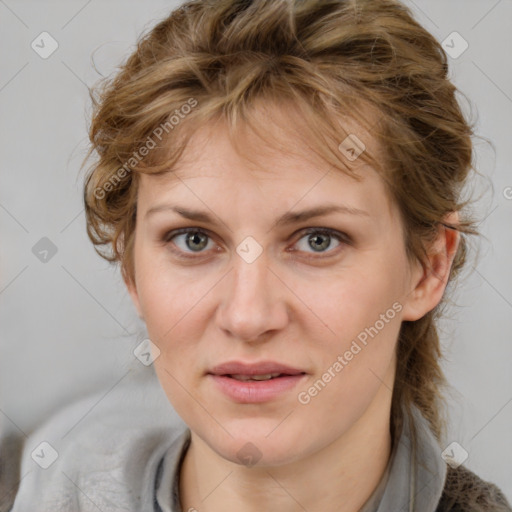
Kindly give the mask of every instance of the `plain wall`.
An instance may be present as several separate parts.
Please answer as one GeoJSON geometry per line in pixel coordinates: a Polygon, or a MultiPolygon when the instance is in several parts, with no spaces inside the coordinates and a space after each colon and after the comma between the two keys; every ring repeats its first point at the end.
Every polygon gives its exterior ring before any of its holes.
{"type": "MultiPolygon", "coordinates": [[[[90,105],[87,88],[103,74],[108,74],[133,48],[138,36],[179,3],[174,1],[36,1],[8,0],[0,3],[0,166],[1,177],[0,198],[0,423],[4,429],[27,434],[52,412],[88,392],[114,385],[134,362],[133,349],[145,336],[117,271],[97,256],[86,235],[81,193],[82,175],[78,172],[87,147],[87,122],[90,105]],[[50,33],[60,47],[45,60],[31,48],[31,42],[43,31],[50,33]],[[43,237],[47,237],[58,251],[46,262],[39,261],[32,249],[43,237]],[[90,62],[94,50],[97,73],[90,62]]],[[[476,140],[477,165],[482,176],[473,185],[482,198],[476,210],[482,221],[479,227],[483,234],[478,258],[471,256],[465,276],[454,297],[456,304],[443,326],[444,368],[454,390],[449,399],[451,419],[450,440],[457,441],[470,453],[466,465],[485,479],[497,483],[512,502],[512,342],[512,273],[509,262],[512,251],[512,151],[512,69],[509,56],[512,51],[512,3],[508,1],[464,0],[418,0],[409,3],[420,21],[441,42],[455,30],[470,44],[459,58],[450,58],[451,75],[458,88],[469,97],[478,115],[477,133],[493,142],[495,151],[484,141],[476,140]]],[[[450,46],[461,48],[457,38],[450,46]]]]}

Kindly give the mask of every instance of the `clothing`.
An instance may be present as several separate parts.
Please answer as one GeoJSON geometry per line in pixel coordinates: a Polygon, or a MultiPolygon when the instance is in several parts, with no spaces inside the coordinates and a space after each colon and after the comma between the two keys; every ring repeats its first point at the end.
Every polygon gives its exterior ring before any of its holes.
{"type": "Polygon", "coordinates": [[[0,512],[8,512],[11,508],[15,497],[18,484],[18,480],[20,457],[23,445],[23,438],[21,432],[15,432],[14,429],[9,430],[0,423],[0,512]]]}
{"type": "MultiPolygon", "coordinates": [[[[97,512],[124,511],[182,512],[179,503],[179,469],[190,439],[190,432],[171,407],[151,367],[133,370],[110,391],[97,393],[66,407],[30,436],[24,447],[21,463],[21,483],[11,512],[97,512]],[[36,464],[51,461],[51,451],[42,441],[49,443],[58,453],[58,457],[46,470],[36,464]]],[[[449,470],[440,455],[442,451],[418,410],[414,409],[414,420],[418,433],[417,449],[413,450],[409,436],[409,423],[405,419],[402,431],[380,483],[361,512],[457,512],[471,510],[511,511],[510,507],[497,488],[480,480],[474,475],[460,479],[461,472],[449,470]],[[466,488],[460,482],[472,482],[473,490],[484,492],[490,508],[453,508],[452,497],[459,503],[466,488]],[[446,479],[453,494],[443,494],[446,479]]]]}

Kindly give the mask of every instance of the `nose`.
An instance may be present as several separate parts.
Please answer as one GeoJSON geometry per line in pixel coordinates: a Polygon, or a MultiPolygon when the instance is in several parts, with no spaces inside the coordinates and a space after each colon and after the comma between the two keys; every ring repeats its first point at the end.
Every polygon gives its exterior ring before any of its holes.
{"type": "Polygon", "coordinates": [[[275,271],[269,265],[264,252],[255,261],[248,263],[236,253],[232,269],[226,277],[224,286],[221,291],[221,302],[217,311],[217,325],[235,339],[242,341],[256,343],[267,339],[270,332],[275,332],[284,328],[289,320],[286,299],[286,293],[291,293],[278,277],[275,271]]]}

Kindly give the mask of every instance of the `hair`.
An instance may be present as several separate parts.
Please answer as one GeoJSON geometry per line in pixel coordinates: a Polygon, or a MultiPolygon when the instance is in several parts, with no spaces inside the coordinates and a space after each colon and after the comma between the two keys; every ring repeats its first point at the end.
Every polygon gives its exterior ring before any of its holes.
{"type": "MultiPolygon", "coordinates": [[[[378,158],[367,150],[359,156],[377,169],[400,212],[408,258],[421,262],[428,270],[428,247],[442,228],[459,230],[460,241],[448,279],[452,280],[465,263],[468,234],[476,234],[475,223],[463,213],[467,204],[461,193],[472,168],[472,127],[464,117],[456,97],[457,90],[448,77],[448,60],[439,42],[415,20],[407,7],[393,0],[189,0],[140,38],[135,51],[124,61],[114,76],[105,78],[91,92],[93,111],[89,135],[91,144],[86,161],[94,151],[98,154],[86,177],[84,191],[87,231],[98,253],[111,262],[119,262],[125,281],[134,279],[133,247],[140,173],[170,173],[197,127],[214,120],[226,122],[234,143],[240,126],[249,126],[264,139],[265,133],[254,120],[259,105],[288,104],[294,107],[285,112],[294,120],[285,127],[300,134],[307,146],[340,171],[356,177],[340,145],[349,134],[339,121],[351,119],[367,129],[383,151],[378,158]],[[450,225],[445,220],[450,212],[459,212],[459,222],[450,225]]],[[[403,420],[403,407],[410,417],[412,403],[418,407],[439,441],[445,429],[442,388],[446,383],[440,364],[441,350],[436,325],[445,297],[437,307],[418,320],[402,322],[397,347],[397,368],[392,400],[391,431],[394,436],[403,420]]]]}

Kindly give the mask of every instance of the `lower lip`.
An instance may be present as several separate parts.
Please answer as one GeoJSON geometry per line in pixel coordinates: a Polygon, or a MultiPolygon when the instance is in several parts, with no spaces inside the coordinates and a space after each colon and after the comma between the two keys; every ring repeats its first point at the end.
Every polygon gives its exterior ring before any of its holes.
{"type": "Polygon", "coordinates": [[[234,401],[240,403],[260,403],[272,400],[295,387],[306,375],[302,374],[275,378],[264,381],[241,381],[230,377],[211,374],[209,375],[224,394],[234,401]]]}

